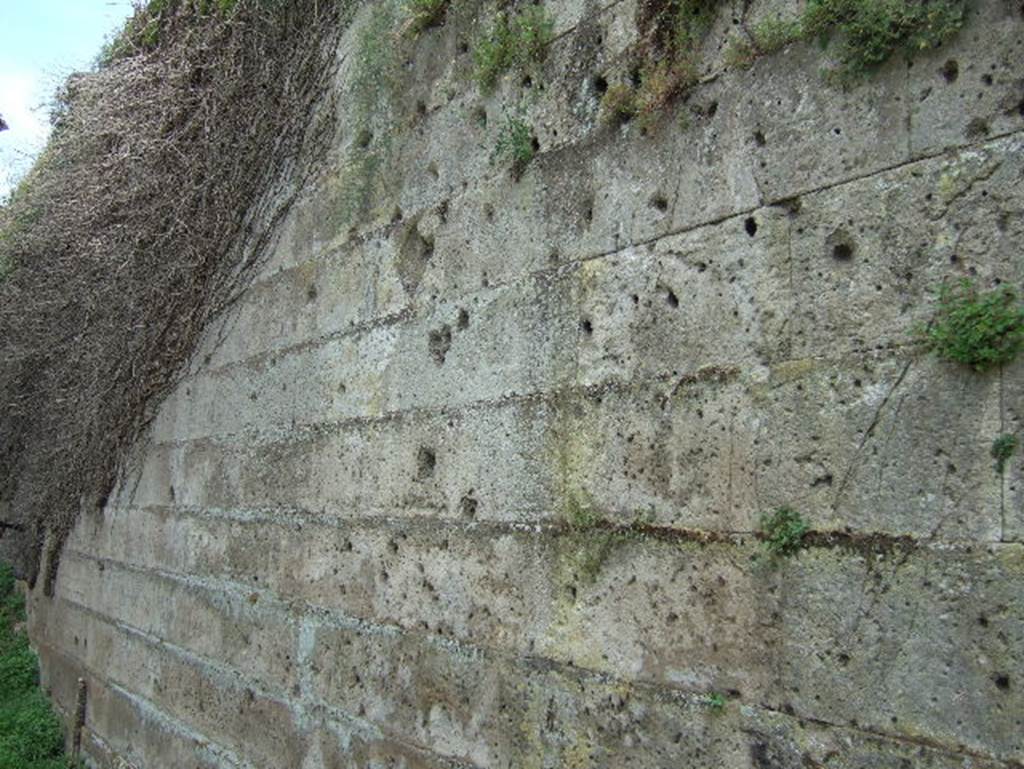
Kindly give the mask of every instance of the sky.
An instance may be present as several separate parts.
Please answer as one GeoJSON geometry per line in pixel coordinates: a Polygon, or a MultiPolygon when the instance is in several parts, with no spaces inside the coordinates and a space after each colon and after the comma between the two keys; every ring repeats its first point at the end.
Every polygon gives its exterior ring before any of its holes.
{"type": "Polygon", "coordinates": [[[33,159],[44,145],[50,129],[45,105],[60,83],[72,72],[90,68],[107,37],[119,29],[132,10],[132,0],[0,0],[0,113],[10,130],[0,131],[0,200],[6,197],[13,185],[29,168],[33,159]]]}

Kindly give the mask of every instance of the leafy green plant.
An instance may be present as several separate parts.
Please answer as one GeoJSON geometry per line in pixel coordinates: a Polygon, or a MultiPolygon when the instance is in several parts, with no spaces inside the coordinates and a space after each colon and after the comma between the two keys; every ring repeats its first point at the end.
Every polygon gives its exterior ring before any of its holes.
{"type": "Polygon", "coordinates": [[[1002,475],[1005,469],[1006,464],[1013,455],[1018,447],[1019,442],[1016,436],[1012,434],[1004,434],[997,437],[993,442],[991,449],[991,454],[996,462],[996,469],[998,474],[1002,475]]]}
{"type": "Polygon", "coordinates": [[[416,35],[429,28],[438,24],[444,16],[449,4],[450,0],[406,0],[403,9],[406,19],[401,30],[406,34],[416,35]]]}
{"type": "Polygon", "coordinates": [[[1024,308],[1015,291],[1008,287],[1001,287],[987,292],[979,291],[970,279],[965,279],[955,284],[945,284],[939,289],[937,312],[930,326],[919,330],[918,335],[928,348],[942,358],[969,366],[977,371],[982,371],[1009,361],[1024,348],[1024,308]]]}
{"type": "Polygon", "coordinates": [[[803,517],[797,512],[788,507],[781,507],[772,512],[762,515],[760,523],[764,546],[772,556],[788,556],[797,552],[801,547],[804,536],[809,531],[809,526],[803,517]]]}
{"type": "Polygon", "coordinates": [[[16,590],[13,575],[8,567],[0,565],[0,769],[63,769],[71,765],[63,755],[63,740],[61,724],[38,687],[38,667],[24,631],[19,627],[25,620],[23,600],[16,590]]]}
{"type": "Polygon", "coordinates": [[[510,162],[512,176],[518,180],[534,157],[537,150],[536,140],[530,126],[520,115],[506,114],[504,123],[501,128],[492,158],[493,160],[510,162]]]}
{"type": "Polygon", "coordinates": [[[493,90],[499,77],[508,70],[515,69],[525,72],[543,60],[554,35],[554,20],[543,6],[530,5],[511,17],[508,13],[501,13],[488,33],[477,42],[475,53],[475,79],[482,90],[486,92],[493,90]]]}
{"type": "Polygon", "coordinates": [[[841,82],[849,82],[862,77],[888,60],[894,53],[901,52],[910,55],[919,51],[938,47],[953,37],[964,24],[968,0],[925,0],[918,2],[906,0],[811,0],[802,19],[804,33],[810,38],[818,38],[825,47],[837,39],[837,67],[830,73],[841,82]]]}
{"type": "Polygon", "coordinates": [[[702,704],[710,711],[715,714],[720,714],[725,711],[727,704],[725,697],[720,692],[711,692],[703,697],[702,704]]]}

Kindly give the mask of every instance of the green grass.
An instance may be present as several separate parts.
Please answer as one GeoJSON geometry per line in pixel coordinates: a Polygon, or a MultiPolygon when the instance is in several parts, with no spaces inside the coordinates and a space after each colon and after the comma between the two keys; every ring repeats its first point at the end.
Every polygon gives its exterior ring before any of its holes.
{"type": "Polygon", "coordinates": [[[0,769],[63,769],[72,765],[63,755],[64,743],[61,724],[38,686],[38,664],[23,630],[18,626],[26,621],[22,596],[16,591],[14,578],[8,566],[0,566],[0,769]]]}
{"type": "Polygon", "coordinates": [[[991,454],[996,463],[996,470],[998,474],[1002,475],[1005,469],[1006,464],[1017,450],[1019,442],[1016,436],[1012,434],[1004,434],[997,437],[993,442],[991,449],[991,454]]]}
{"type": "Polygon", "coordinates": [[[939,289],[937,312],[930,326],[919,330],[918,335],[928,348],[943,359],[967,365],[977,371],[983,371],[1011,361],[1024,347],[1024,307],[1013,289],[1004,286],[987,292],[979,291],[971,280],[965,279],[953,285],[946,284],[939,289]]]}
{"type": "Polygon", "coordinates": [[[530,5],[515,14],[501,13],[491,28],[477,43],[475,53],[475,79],[482,91],[489,92],[493,90],[502,74],[513,69],[525,73],[544,60],[548,46],[554,37],[554,20],[543,6],[530,5]]]}
{"type": "Polygon", "coordinates": [[[763,536],[763,543],[765,547],[772,556],[789,556],[794,554],[801,548],[804,535],[808,532],[809,526],[799,513],[787,507],[780,507],[773,512],[762,515],[760,523],[763,536]]]}
{"type": "Polygon", "coordinates": [[[493,155],[493,160],[509,163],[513,177],[518,180],[534,157],[536,153],[535,138],[531,127],[519,115],[507,114],[499,134],[493,155]]]}
{"type": "Polygon", "coordinates": [[[403,33],[415,36],[427,29],[440,23],[446,13],[450,0],[406,0],[403,7],[403,12],[405,16],[405,21],[402,27],[403,33]]]}

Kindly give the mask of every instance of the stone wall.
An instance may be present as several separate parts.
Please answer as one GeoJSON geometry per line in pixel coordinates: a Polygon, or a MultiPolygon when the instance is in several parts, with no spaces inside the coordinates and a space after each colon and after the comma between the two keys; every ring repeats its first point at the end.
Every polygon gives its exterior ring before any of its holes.
{"type": "Polygon", "coordinates": [[[932,317],[935,286],[957,276],[1024,287],[1024,9],[1003,0],[980,0],[966,28],[946,47],[892,63],[846,92],[822,82],[820,48],[799,43],[742,71],[724,67],[724,41],[737,23],[786,9],[778,2],[725,5],[707,42],[703,83],[653,123],[610,126],[599,121],[599,94],[636,34],[636,1],[549,0],[558,35],[539,74],[505,77],[490,97],[473,86],[471,44],[495,10],[479,3],[454,4],[443,26],[399,39],[400,7],[380,0],[363,7],[339,51],[340,135],[321,177],[278,234],[273,256],[230,316],[210,332],[189,374],[164,405],[105,511],[83,515],[61,556],[54,597],[30,596],[31,627],[49,689],[71,723],[82,678],[87,694],[81,744],[92,763],[122,767],[709,768],[1021,767],[1024,761],[1024,478],[1019,454],[998,474],[989,451],[995,436],[1024,429],[1024,361],[984,374],[937,360],[914,343],[914,328],[932,317]],[[760,515],[783,505],[801,512],[813,530],[795,557],[770,559],[757,535],[760,515]],[[518,182],[492,154],[503,124],[521,110],[540,147],[518,182]]]}

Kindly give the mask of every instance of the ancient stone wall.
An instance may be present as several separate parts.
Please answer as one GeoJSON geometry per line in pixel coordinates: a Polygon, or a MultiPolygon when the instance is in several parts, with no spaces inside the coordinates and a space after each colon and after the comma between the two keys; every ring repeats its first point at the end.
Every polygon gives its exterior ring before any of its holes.
{"type": "Polygon", "coordinates": [[[948,46],[891,63],[846,91],[822,80],[819,46],[799,42],[745,70],[725,66],[726,41],[738,25],[790,8],[781,2],[723,5],[705,45],[702,84],[653,119],[614,125],[600,120],[600,99],[637,34],[637,1],[549,0],[556,36],[539,71],[504,77],[490,96],[473,84],[473,44],[496,10],[480,3],[453,3],[442,25],[399,37],[401,6],[380,0],[362,8],[339,51],[342,130],[319,183],[294,210],[257,280],[208,338],[102,513],[84,514],[62,554],[54,597],[30,596],[31,630],[52,695],[72,725],[84,678],[83,751],[97,765],[122,767],[697,768],[1020,767],[1024,762],[1024,480],[1019,452],[998,473],[990,451],[994,438],[1024,429],[1024,361],[983,373],[937,359],[915,342],[915,328],[932,318],[937,284],[966,275],[983,286],[1024,284],[1024,12],[1017,2],[979,0],[967,25],[948,46]],[[795,556],[770,558],[758,536],[760,515],[784,506],[799,512],[812,527],[795,556]],[[529,125],[538,150],[517,181],[494,148],[512,120],[529,125]]]}

